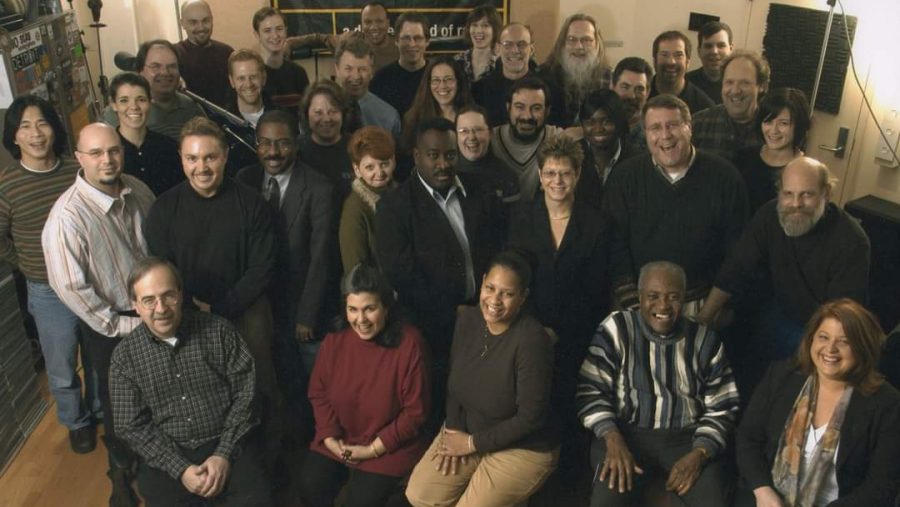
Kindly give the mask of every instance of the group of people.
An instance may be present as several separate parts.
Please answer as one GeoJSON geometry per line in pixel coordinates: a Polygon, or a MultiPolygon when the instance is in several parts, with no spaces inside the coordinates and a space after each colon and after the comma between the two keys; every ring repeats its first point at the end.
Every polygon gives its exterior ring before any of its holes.
{"type": "Polygon", "coordinates": [[[134,70],[113,77],[103,121],[82,128],[70,158],[63,124],[51,105],[37,96],[17,97],[6,113],[2,143],[18,162],[0,172],[0,258],[15,265],[27,281],[27,306],[36,323],[57,414],[76,453],[92,452],[96,444],[95,420],[102,418],[114,506],[135,506],[134,479],[147,505],[272,505],[279,489],[296,479],[305,506],[332,506],[342,489],[344,506],[379,506],[398,496],[414,506],[652,505],[668,494],[670,506],[893,506],[900,490],[900,394],[878,373],[884,333],[866,308],[870,248],[862,228],[830,200],[834,181],[826,165],[803,154],[811,114],[804,93],[792,88],[769,90],[769,65],[753,51],[734,50],[729,26],[715,21],[699,30],[700,69],[688,73],[693,42],[679,31],[663,32],[652,44],[652,65],[636,55],[609,66],[596,20],[582,13],[567,17],[546,63],[535,64],[531,28],[518,22],[505,25],[490,6],[473,7],[466,20],[467,51],[453,57],[426,58],[430,24],[420,12],[402,12],[390,27],[385,5],[372,1],[361,8],[361,32],[288,36],[283,14],[266,6],[251,21],[260,49],[235,49],[212,38],[213,14],[204,0],[190,0],[181,7],[185,42],[147,41],[140,46],[134,70]],[[334,50],[334,79],[314,82],[290,58],[291,47],[322,44],[334,50]],[[297,478],[285,477],[281,451],[297,440],[310,447],[297,478]],[[245,120],[243,133],[178,90],[182,78],[189,91],[245,120]],[[76,373],[80,349],[84,383],[76,373]]]}

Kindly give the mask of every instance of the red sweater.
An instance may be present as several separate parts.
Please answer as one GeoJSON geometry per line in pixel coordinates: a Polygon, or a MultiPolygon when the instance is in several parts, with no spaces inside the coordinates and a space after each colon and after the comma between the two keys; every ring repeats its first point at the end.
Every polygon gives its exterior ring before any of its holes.
{"type": "Polygon", "coordinates": [[[418,431],[427,418],[430,398],[428,371],[425,356],[425,346],[420,332],[410,325],[404,325],[401,341],[396,348],[386,348],[362,339],[350,328],[328,335],[320,347],[310,381],[309,398],[313,408],[316,424],[316,433],[310,448],[331,459],[339,461],[322,443],[328,436],[343,440],[347,445],[368,445],[379,436],[388,451],[382,457],[364,461],[351,466],[363,471],[398,477],[406,475],[424,454],[427,444],[418,431]]]}

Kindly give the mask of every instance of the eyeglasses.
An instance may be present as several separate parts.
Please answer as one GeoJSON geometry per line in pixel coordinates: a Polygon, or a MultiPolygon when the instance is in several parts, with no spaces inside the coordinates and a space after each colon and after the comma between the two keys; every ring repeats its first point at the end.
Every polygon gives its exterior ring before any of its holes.
{"type": "Polygon", "coordinates": [[[411,43],[413,42],[418,44],[423,43],[426,39],[426,37],[419,35],[414,36],[408,35],[399,36],[399,40],[404,43],[411,43]]]}
{"type": "Polygon", "coordinates": [[[270,148],[274,145],[278,151],[284,151],[290,148],[294,145],[294,141],[291,139],[285,138],[274,140],[266,138],[257,138],[257,145],[258,147],[266,150],[270,148]]]}
{"type": "Polygon", "coordinates": [[[580,37],[568,36],[565,40],[566,45],[574,47],[580,45],[586,47],[594,45],[595,41],[594,37],[580,37]]]}
{"type": "Polygon", "coordinates": [[[145,310],[154,310],[161,301],[164,307],[172,307],[181,302],[181,293],[176,291],[170,291],[158,297],[154,296],[149,296],[142,298],[138,301],[139,305],[145,310]]]}
{"type": "Polygon", "coordinates": [[[556,170],[548,169],[546,170],[541,170],[540,173],[541,177],[550,180],[557,180],[558,177],[564,180],[569,180],[575,177],[575,170],[556,170]]]}
{"type": "Polygon", "coordinates": [[[441,78],[431,78],[429,83],[433,86],[438,86],[442,84],[449,85],[455,84],[457,80],[452,76],[449,76],[441,78]]]}
{"type": "Polygon", "coordinates": [[[477,135],[485,132],[489,129],[486,127],[478,127],[466,128],[465,127],[457,129],[457,133],[461,136],[467,136],[471,134],[477,135]]]}
{"type": "Polygon", "coordinates": [[[100,149],[94,149],[87,151],[75,150],[91,158],[96,159],[100,159],[105,153],[110,157],[115,157],[120,155],[123,151],[121,147],[114,147],[106,150],[100,149]]]}
{"type": "Polygon", "coordinates": [[[175,72],[179,69],[177,64],[167,64],[165,65],[157,63],[147,64],[148,69],[155,73],[160,71],[164,69],[170,72],[175,72]]]}
{"type": "Polygon", "coordinates": [[[675,131],[679,129],[687,123],[683,121],[671,121],[664,123],[657,123],[649,126],[645,129],[647,133],[654,135],[659,135],[664,132],[675,131]]]}
{"type": "Polygon", "coordinates": [[[519,51],[523,51],[527,49],[531,44],[531,42],[525,41],[501,41],[500,44],[504,50],[508,50],[518,49],[519,51]]]}

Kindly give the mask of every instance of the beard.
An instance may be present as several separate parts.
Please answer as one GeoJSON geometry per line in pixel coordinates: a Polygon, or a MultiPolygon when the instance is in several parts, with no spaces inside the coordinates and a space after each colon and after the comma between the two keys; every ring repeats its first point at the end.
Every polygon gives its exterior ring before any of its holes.
{"type": "Polygon", "coordinates": [[[565,76],[564,83],[566,102],[568,104],[580,105],[583,99],[596,84],[596,75],[599,64],[599,60],[598,55],[591,55],[586,58],[573,57],[571,54],[567,53],[562,57],[561,66],[565,76]]]}
{"type": "Polygon", "coordinates": [[[792,237],[798,237],[806,234],[813,229],[824,214],[826,202],[824,198],[817,207],[812,209],[799,208],[791,206],[783,206],[779,201],[777,208],[779,222],[787,236],[792,237]]]}
{"type": "Polygon", "coordinates": [[[510,124],[510,132],[515,139],[525,144],[529,144],[537,140],[544,131],[544,125],[540,125],[534,120],[517,120],[516,122],[510,124]],[[525,133],[520,131],[517,127],[520,124],[532,125],[536,127],[532,133],[525,133]]]}

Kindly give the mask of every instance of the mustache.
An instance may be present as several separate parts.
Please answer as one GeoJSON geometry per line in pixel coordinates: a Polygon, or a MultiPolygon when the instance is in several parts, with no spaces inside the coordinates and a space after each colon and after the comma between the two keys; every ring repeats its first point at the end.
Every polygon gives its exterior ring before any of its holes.
{"type": "Polygon", "coordinates": [[[279,155],[271,155],[264,157],[265,162],[266,161],[284,161],[286,157],[279,155]]]}
{"type": "Polygon", "coordinates": [[[516,119],[516,124],[523,124],[537,126],[537,121],[533,119],[518,119],[517,121],[516,119]]]}

